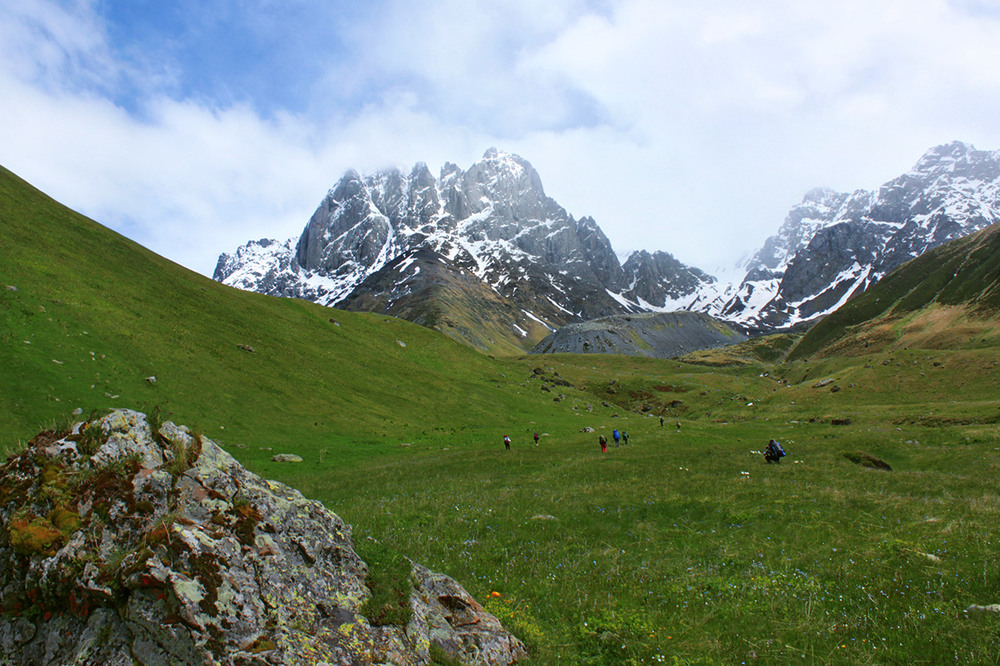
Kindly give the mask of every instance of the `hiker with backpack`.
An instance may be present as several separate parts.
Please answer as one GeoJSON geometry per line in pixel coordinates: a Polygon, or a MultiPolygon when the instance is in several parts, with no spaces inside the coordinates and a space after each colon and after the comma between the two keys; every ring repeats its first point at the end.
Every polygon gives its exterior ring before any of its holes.
{"type": "Polygon", "coordinates": [[[617,447],[620,445],[620,439],[621,435],[617,429],[613,429],[613,438],[617,447]]]}
{"type": "Polygon", "coordinates": [[[622,431],[621,436],[622,434],[623,445],[628,445],[629,441],[629,436],[627,432],[628,431],[622,431]]]}
{"type": "Polygon", "coordinates": [[[505,434],[504,439],[505,450],[510,450],[511,446],[511,440],[509,436],[505,434]]]}
{"type": "Polygon", "coordinates": [[[534,440],[535,446],[538,446],[539,438],[540,437],[538,432],[534,432],[534,440]]]}
{"type": "Polygon", "coordinates": [[[771,462],[780,463],[780,459],[786,455],[782,447],[778,441],[774,439],[771,439],[764,451],[765,460],[769,465],[771,462]]]}
{"type": "Polygon", "coordinates": [[[607,453],[607,438],[603,435],[599,435],[599,442],[601,449],[602,453],[607,453]]]}

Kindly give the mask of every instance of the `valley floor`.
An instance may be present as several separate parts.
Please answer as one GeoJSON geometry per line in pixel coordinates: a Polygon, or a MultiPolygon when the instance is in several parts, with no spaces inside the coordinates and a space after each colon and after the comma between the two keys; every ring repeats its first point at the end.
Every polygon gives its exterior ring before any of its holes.
{"type": "Polygon", "coordinates": [[[661,427],[659,418],[621,409],[616,417],[578,411],[553,422],[510,423],[513,450],[504,451],[499,434],[490,440],[454,433],[393,451],[393,455],[282,473],[282,479],[321,499],[355,526],[355,540],[362,555],[369,538],[457,577],[533,649],[533,663],[944,663],[995,663],[1000,657],[1000,626],[995,615],[977,614],[974,607],[1000,602],[1000,497],[996,485],[1000,456],[996,427],[1000,401],[973,388],[963,392],[960,372],[921,378],[927,368],[965,367],[964,380],[992,377],[992,361],[978,352],[903,352],[868,359],[715,370],[671,362],[648,363],[620,358],[554,357],[549,368],[563,378],[595,370],[618,403],[649,400],[649,383],[683,402],[661,427]],[[601,453],[596,439],[615,428],[628,430],[632,443],[601,453]],[[771,436],[780,439],[789,455],[779,464],[765,465],[761,453],[771,436]],[[857,465],[857,451],[890,464],[891,472],[857,465]],[[544,433],[537,448],[530,439],[535,430],[544,433]]]}

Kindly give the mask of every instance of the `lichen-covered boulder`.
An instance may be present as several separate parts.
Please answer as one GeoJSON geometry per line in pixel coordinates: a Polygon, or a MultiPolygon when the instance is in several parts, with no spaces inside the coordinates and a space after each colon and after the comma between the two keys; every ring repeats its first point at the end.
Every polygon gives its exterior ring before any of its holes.
{"type": "Polygon", "coordinates": [[[306,499],[294,489],[253,475],[216,444],[169,422],[151,426],[143,413],[120,409],[94,422],[77,424],[68,432],[44,431],[0,468],[0,664],[234,664],[429,664],[432,650],[467,664],[510,664],[527,655],[523,644],[510,634],[455,581],[411,562],[409,616],[405,624],[375,623],[364,615],[370,595],[368,565],[355,553],[349,526],[318,502],[306,499]]]}

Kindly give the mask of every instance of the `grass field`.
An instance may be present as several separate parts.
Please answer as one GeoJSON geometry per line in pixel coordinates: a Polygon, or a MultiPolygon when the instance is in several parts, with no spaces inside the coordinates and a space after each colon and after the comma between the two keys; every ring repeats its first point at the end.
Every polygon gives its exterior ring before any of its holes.
{"type": "Polygon", "coordinates": [[[536,664],[707,663],[1000,663],[1000,616],[966,613],[969,606],[1000,603],[1000,436],[1000,380],[994,323],[976,321],[974,342],[951,325],[895,345],[890,330],[870,354],[857,344],[846,353],[782,362],[797,337],[783,335],[681,361],[594,355],[491,358],[408,322],[238,292],[191,273],[60,206],[7,172],[0,171],[0,444],[10,452],[47,424],[110,407],[154,408],[220,443],[251,469],[321,500],[352,524],[359,553],[394,550],[458,579],[529,646],[536,664]],[[616,427],[630,432],[632,444],[601,454],[596,438],[616,427]],[[775,436],[789,453],[780,465],[765,465],[759,452],[775,436]],[[885,461],[892,471],[867,468],[844,456],[860,453],[885,461]],[[278,452],[300,454],[305,464],[271,463],[278,452]],[[513,450],[503,451],[502,435],[513,437],[513,450]]]}
{"type": "MultiPolygon", "coordinates": [[[[1000,621],[994,616],[968,616],[966,608],[1000,601],[998,562],[1000,444],[996,435],[997,400],[947,403],[946,414],[963,414],[974,423],[922,425],[925,403],[894,405],[889,391],[880,403],[851,404],[849,425],[833,425],[826,400],[802,400],[802,392],[822,393],[811,380],[784,388],[750,408],[743,401],[714,398],[735,379],[724,372],[661,363],[660,381],[707,388],[679,423],[624,412],[616,418],[582,416],[568,422],[525,424],[508,453],[497,440],[486,444],[449,437],[408,448],[395,457],[308,469],[272,468],[268,472],[326,502],[354,525],[358,544],[371,537],[430,566],[454,575],[532,647],[535,663],[996,663],[1000,656],[1000,621]],[[631,444],[601,455],[596,436],[615,427],[631,432],[631,444]],[[780,465],[766,465],[759,453],[771,436],[781,440],[789,454],[780,465]],[[892,471],[872,469],[850,462],[843,454],[861,451],[891,464],[892,471]],[[526,431],[536,427],[547,434],[536,449],[526,431]],[[777,407],[791,395],[804,405],[777,407]]],[[[617,386],[641,383],[657,364],[610,358],[621,370],[617,386]]]]}

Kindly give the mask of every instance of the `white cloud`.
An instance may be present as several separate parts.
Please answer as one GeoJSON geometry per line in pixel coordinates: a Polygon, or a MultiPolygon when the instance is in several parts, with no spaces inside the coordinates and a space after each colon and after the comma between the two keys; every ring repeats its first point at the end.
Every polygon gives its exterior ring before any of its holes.
{"type": "MultiPolygon", "coordinates": [[[[778,228],[788,208],[813,186],[872,188],[905,170],[933,144],[960,138],[987,149],[1000,148],[995,110],[1000,104],[1000,22],[988,3],[933,0],[824,3],[783,1],[694,3],[644,0],[491,3],[448,0],[427,4],[389,0],[347,25],[327,25],[336,13],[318,8],[315,28],[336,36],[337,48],[310,54],[327,74],[293,84],[310,92],[307,104],[283,109],[282,100],[231,102],[241,96],[201,89],[187,99],[176,99],[185,71],[155,71],[150,63],[122,60],[136,45],[114,45],[94,3],[17,0],[0,10],[0,162],[52,195],[184,265],[209,274],[218,255],[251,238],[297,235],[327,188],[349,167],[364,171],[425,161],[434,169],[449,160],[467,168],[490,145],[520,153],[538,168],[548,193],[576,216],[593,215],[617,248],[663,249],[708,270],[749,250],[778,228]]],[[[309,2],[299,2],[298,10],[309,17],[309,2]]]]}

